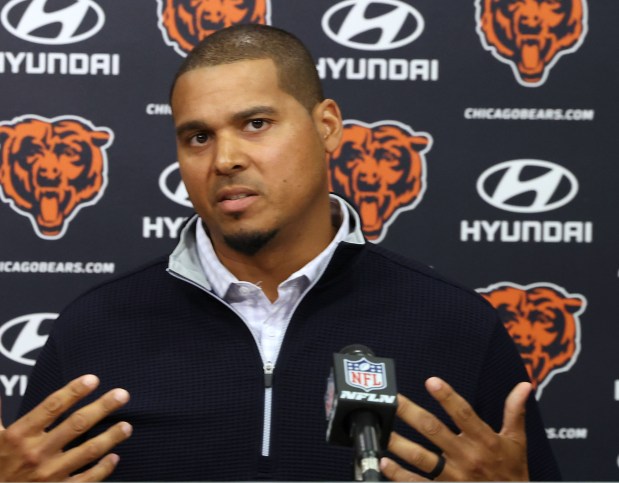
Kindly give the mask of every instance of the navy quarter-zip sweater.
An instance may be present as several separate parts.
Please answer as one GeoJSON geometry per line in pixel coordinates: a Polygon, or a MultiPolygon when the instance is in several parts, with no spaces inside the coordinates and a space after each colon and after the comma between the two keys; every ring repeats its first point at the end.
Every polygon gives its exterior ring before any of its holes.
{"type": "MultiPolygon", "coordinates": [[[[431,270],[373,244],[340,244],[326,272],[301,302],[291,319],[274,372],[270,457],[261,457],[264,386],[262,362],[256,344],[246,325],[225,303],[196,285],[170,275],[163,259],[91,290],[71,304],[58,319],[32,373],[21,411],[28,411],[50,393],[81,374],[94,373],[102,380],[95,397],[116,386],[129,390],[132,401],[89,433],[90,437],[116,421],[126,420],[134,426],[133,436],[114,450],[122,458],[111,478],[118,481],[283,480],[352,480],[352,450],[325,444],[324,393],[333,353],[352,343],[366,344],[378,355],[395,358],[398,390],[451,425],[444,411],[424,390],[424,380],[435,375],[443,378],[473,405],[478,414],[497,431],[501,428],[504,401],[512,387],[528,378],[517,350],[492,307],[476,293],[446,280],[431,270]]],[[[527,427],[530,476],[534,480],[560,480],[560,476],[534,399],[528,403],[527,427]]],[[[395,429],[405,436],[439,451],[399,421],[395,429]]]]}

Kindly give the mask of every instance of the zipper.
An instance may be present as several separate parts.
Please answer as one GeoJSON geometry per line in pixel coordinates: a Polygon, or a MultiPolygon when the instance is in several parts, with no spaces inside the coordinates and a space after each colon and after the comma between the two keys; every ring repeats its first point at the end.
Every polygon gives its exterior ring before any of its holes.
{"type": "Polygon", "coordinates": [[[270,453],[271,420],[272,408],[272,396],[273,374],[275,366],[271,361],[266,361],[263,366],[265,392],[264,396],[263,427],[263,431],[261,455],[264,457],[268,457],[270,453]]]}
{"type": "Polygon", "coordinates": [[[166,272],[178,279],[196,287],[226,306],[241,319],[254,340],[261,359],[263,362],[264,388],[265,388],[263,414],[263,431],[261,455],[268,458],[270,452],[270,439],[272,403],[272,391],[273,375],[275,364],[270,361],[264,362],[265,357],[258,341],[246,323],[243,316],[229,304],[215,295],[200,284],[168,268],[166,272]]]}
{"type": "Polygon", "coordinates": [[[273,374],[275,366],[272,362],[269,361],[264,364],[263,368],[264,372],[264,379],[265,389],[268,388],[272,388],[273,378],[273,374]]]}
{"type": "MultiPolygon", "coordinates": [[[[270,454],[271,422],[272,408],[273,373],[276,365],[270,361],[266,361],[260,343],[249,328],[244,317],[229,304],[212,293],[203,286],[196,282],[174,271],[168,267],[167,270],[171,275],[200,289],[226,306],[241,319],[253,337],[261,359],[263,363],[264,386],[265,390],[264,396],[263,419],[263,431],[261,455],[267,458],[270,454]]],[[[298,307],[305,297],[321,278],[327,268],[328,264],[317,274],[316,279],[307,287],[295,304],[290,314],[288,322],[290,322],[298,307]]],[[[283,339],[280,344],[280,350],[283,343],[283,339]]]]}

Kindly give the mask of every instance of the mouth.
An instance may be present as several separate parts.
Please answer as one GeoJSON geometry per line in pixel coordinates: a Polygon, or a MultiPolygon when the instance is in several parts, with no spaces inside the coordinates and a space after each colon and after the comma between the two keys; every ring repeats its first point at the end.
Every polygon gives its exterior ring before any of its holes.
{"type": "Polygon", "coordinates": [[[520,55],[519,63],[519,69],[524,75],[532,77],[539,77],[544,68],[544,59],[547,49],[545,39],[533,36],[523,35],[519,40],[520,55]]]}
{"type": "Polygon", "coordinates": [[[227,197],[222,198],[220,201],[235,200],[237,200],[242,199],[253,195],[243,193],[245,194],[232,195],[227,197]]]}
{"type": "Polygon", "coordinates": [[[61,197],[58,193],[47,191],[42,193],[39,198],[39,203],[37,217],[37,223],[42,231],[49,235],[53,235],[59,233],[59,228],[62,224],[64,218],[63,214],[61,197]]]}
{"type": "Polygon", "coordinates": [[[363,224],[364,232],[374,234],[379,234],[382,228],[384,216],[388,202],[383,196],[377,195],[366,195],[358,197],[357,201],[357,205],[363,224]]]}
{"type": "Polygon", "coordinates": [[[217,196],[217,204],[224,214],[238,214],[247,210],[258,198],[258,194],[251,190],[244,188],[227,188],[220,191],[217,196]]]}

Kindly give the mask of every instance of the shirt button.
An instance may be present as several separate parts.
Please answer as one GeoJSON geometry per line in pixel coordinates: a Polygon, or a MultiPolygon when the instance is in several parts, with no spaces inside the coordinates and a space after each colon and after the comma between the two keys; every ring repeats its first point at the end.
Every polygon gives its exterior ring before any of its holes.
{"type": "Polygon", "coordinates": [[[276,329],[272,327],[270,327],[266,329],[266,332],[269,337],[276,337],[279,333],[280,332],[276,329]]]}

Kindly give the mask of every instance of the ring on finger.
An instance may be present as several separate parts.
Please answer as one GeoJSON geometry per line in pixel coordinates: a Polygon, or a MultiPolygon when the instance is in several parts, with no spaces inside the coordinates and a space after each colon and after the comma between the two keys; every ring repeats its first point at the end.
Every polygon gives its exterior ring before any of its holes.
{"type": "Polygon", "coordinates": [[[438,460],[433,470],[428,473],[428,478],[432,480],[436,478],[441,474],[444,469],[445,465],[445,458],[441,455],[436,455],[438,456],[438,460]]]}

